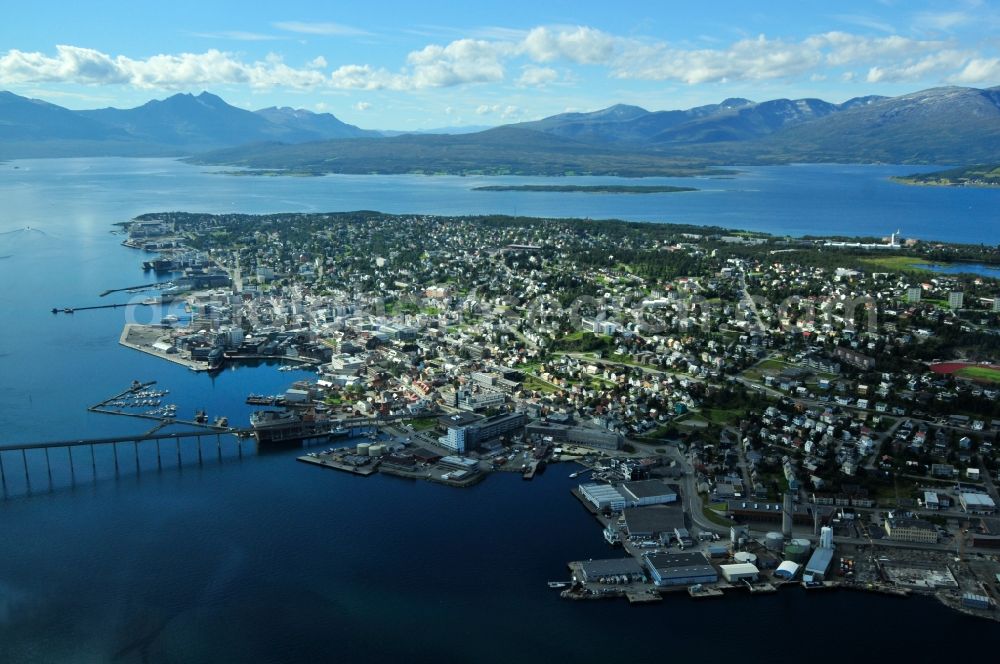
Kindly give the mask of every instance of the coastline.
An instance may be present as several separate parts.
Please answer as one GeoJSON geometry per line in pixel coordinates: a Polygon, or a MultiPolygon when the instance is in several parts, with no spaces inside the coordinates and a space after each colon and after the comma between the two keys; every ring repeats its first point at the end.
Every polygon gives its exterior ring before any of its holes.
{"type": "Polygon", "coordinates": [[[973,183],[947,179],[939,180],[920,180],[912,178],[900,176],[892,176],[888,179],[895,183],[908,186],[929,187],[952,188],[1000,189],[1000,184],[980,183],[973,183]]]}

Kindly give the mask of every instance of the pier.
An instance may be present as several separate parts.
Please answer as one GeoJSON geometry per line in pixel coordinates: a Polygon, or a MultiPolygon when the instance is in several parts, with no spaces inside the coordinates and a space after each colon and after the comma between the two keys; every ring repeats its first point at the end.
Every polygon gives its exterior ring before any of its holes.
{"type": "MultiPolygon", "coordinates": [[[[148,412],[128,412],[120,408],[116,409],[111,407],[115,403],[141,393],[156,384],[156,381],[144,382],[134,381],[131,387],[96,404],[88,407],[88,411],[103,414],[137,418],[154,421],[159,423],[147,433],[151,434],[160,429],[174,424],[208,429],[212,431],[225,432],[232,432],[237,431],[224,423],[210,423],[207,418],[197,418],[193,420],[178,419],[171,414],[155,414],[148,412]]],[[[219,418],[226,421],[226,418],[219,418]]]]}
{"type": "Polygon", "coordinates": [[[126,292],[158,287],[159,286],[163,286],[173,283],[170,281],[165,281],[163,282],[155,282],[134,286],[106,290],[99,294],[99,297],[104,297],[112,293],[119,292],[126,292]]]}
{"type": "Polygon", "coordinates": [[[79,307],[65,307],[61,308],[57,307],[53,307],[50,311],[54,314],[63,313],[68,314],[72,314],[76,312],[88,310],[106,309],[110,309],[134,306],[152,306],[151,304],[144,302],[131,302],[127,303],[121,303],[101,305],[95,305],[79,307]]]}

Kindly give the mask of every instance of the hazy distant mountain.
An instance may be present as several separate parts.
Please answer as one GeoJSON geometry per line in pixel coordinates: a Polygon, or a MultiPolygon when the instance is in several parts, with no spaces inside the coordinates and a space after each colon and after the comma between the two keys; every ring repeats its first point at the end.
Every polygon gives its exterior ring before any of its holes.
{"type": "Polygon", "coordinates": [[[855,97],[839,105],[841,110],[844,110],[858,106],[865,106],[888,98],[884,96],[874,95],[868,95],[870,96],[855,97]]]}
{"type": "Polygon", "coordinates": [[[868,95],[836,104],[817,99],[754,101],[739,98],[684,110],[654,111],[623,104],[588,113],[563,113],[539,120],[458,135],[410,133],[384,138],[389,132],[365,131],[330,116],[286,108],[269,108],[254,112],[234,107],[213,94],[181,94],[133,108],[74,111],[7,93],[0,94],[0,157],[99,154],[185,154],[221,148],[203,159],[263,167],[347,172],[646,173],[707,164],[811,162],[833,161],[962,164],[992,162],[1000,152],[1000,88],[980,89],[952,87],[932,89],[892,98],[868,95]]]}
{"type": "Polygon", "coordinates": [[[78,112],[80,116],[95,120],[107,126],[121,129],[139,141],[156,144],[200,149],[271,140],[285,140],[294,141],[317,140],[320,136],[311,132],[305,132],[273,123],[263,116],[230,105],[219,97],[207,92],[197,95],[177,94],[163,100],[154,100],[133,109],[106,108],[78,112]]]}
{"type": "Polygon", "coordinates": [[[617,105],[591,113],[564,113],[532,122],[520,123],[519,126],[579,140],[602,143],[623,143],[636,144],[645,143],[667,130],[704,117],[725,113],[754,103],[744,99],[727,99],[720,104],[703,106],[685,110],[661,111],[651,112],[637,106],[617,105]]]}
{"type": "Polygon", "coordinates": [[[876,99],[868,103],[858,104],[818,121],[806,122],[770,137],[762,146],[761,154],[789,155],[800,161],[876,161],[894,163],[920,163],[965,164],[995,161],[1000,151],[1000,87],[982,90],[973,88],[946,87],[926,90],[897,97],[876,99]]]}
{"type": "Polygon", "coordinates": [[[617,105],[591,113],[564,113],[537,121],[521,123],[461,137],[413,136],[345,144],[334,142],[293,146],[254,146],[205,155],[201,158],[208,163],[230,163],[259,168],[287,168],[321,172],[420,172],[615,173],[635,175],[673,172],[678,165],[753,163],[782,163],[801,161],[967,163],[988,161],[1000,153],[1000,89],[939,88],[894,98],[870,96],[835,104],[816,99],[774,100],[758,103],[739,98],[686,110],[651,112],[636,106],[617,105]]]}
{"type": "Polygon", "coordinates": [[[343,138],[372,137],[379,137],[380,132],[361,129],[356,126],[345,123],[329,113],[316,113],[303,109],[296,109],[288,107],[270,107],[255,111],[256,115],[260,116],[272,123],[286,128],[293,132],[297,132],[303,135],[312,135],[314,140],[321,140],[343,138]]]}
{"type": "Polygon", "coordinates": [[[11,141],[58,139],[79,139],[110,140],[127,138],[123,132],[81,116],[67,109],[44,101],[22,97],[9,92],[0,92],[0,140],[11,141]]]}
{"type": "Polygon", "coordinates": [[[245,144],[277,141],[295,143],[342,137],[379,136],[378,132],[369,132],[342,122],[332,115],[285,108],[264,109],[255,113],[233,106],[207,91],[197,95],[177,94],[162,100],[154,100],[132,109],[105,108],[93,110],[73,111],[41,101],[28,99],[8,92],[0,92],[0,157],[112,155],[180,155],[245,144]]]}
{"type": "Polygon", "coordinates": [[[496,127],[493,125],[460,125],[456,126],[449,126],[417,130],[377,130],[380,135],[388,137],[400,136],[410,134],[441,134],[456,135],[474,133],[485,131],[496,127]]]}
{"type": "Polygon", "coordinates": [[[192,163],[226,164],[256,169],[276,169],[307,173],[376,173],[527,174],[550,175],[595,174],[633,176],[702,174],[710,172],[703,161],[688,157],[674,157],[593,145],[516,126],[504,126],[472,134],[450,135],[412,134],[376,139],[347,139],[291,145],[285,144],[252,145],[216,151],[191,158],[192,163]]]}
{"type": "Polygon", "coordinates": [[[9,92],[0,91],[0,159],[23,157],[54,157],[78,155],[151,156],[163,154],[163,150],[150,146],[140,146],[125,132],[118,128],[108,126],[67,109],[44,101],[22,97],[9,92]]]}

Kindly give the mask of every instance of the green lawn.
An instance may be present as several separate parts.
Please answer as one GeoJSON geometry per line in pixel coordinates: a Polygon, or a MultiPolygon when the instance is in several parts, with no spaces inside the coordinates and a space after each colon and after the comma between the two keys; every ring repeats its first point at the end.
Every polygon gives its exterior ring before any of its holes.
{"type": "Polygon", "coordinates": [[[664,425],[655,429],[645,436],[647,438],[657,439],[674,438],[677,436],[677,430],[675,426],[671,425],[664,425]]]}
{"type": "Polygon", "coordinates": [[[900,256],[886,256],[884,257],[867,257],[862,259],[863,262],[873,267],[893,271],[908,271],[931,272],[925,268],[918,267],[918,265],[927,263],[926,259],[916,257],[900,256]]]}
{"type": "Polygon", "coordinates": [[[743,416],[745,411],[741,409],[731,409],[710,408],[701,410],[701,416],[713,424],[722,425],[727,425],[739,420],[743,416]]]}
{"type": "Polygon", "coordinates": [[[527,375],[523,385],[525,389],[551,394],[559,391],[559,388],[544,381],[534,376],[527,375]]]}
{"type": "Polygon", "coordinates": [[[434,428],[437,423],[437,417],[424,417],[408,420],[405,422],[416,431],[426,431],[434,428]]]}
{"type": "Polygon", "coordinates": [[[718,525],[727,527],[732,525],[732,521],[714,510],[706,503],[703,502],[702,509],[704,516],[710,521],[718,525]]]}
{"type": "Polygon", "coordinates": [[[995,383],[1000,383],[1000,369],[995,369],[990,367],[978,366],[970,366],[959,370],[954,374],[960,377],[982,382],[995,383]]]}

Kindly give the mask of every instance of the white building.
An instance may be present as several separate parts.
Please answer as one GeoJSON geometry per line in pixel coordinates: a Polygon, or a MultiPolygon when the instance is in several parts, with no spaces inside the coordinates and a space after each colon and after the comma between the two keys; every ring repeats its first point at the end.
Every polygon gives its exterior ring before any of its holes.
{"type": "Polygon", "coordinates": [[[621,511],[625,508],[626,500],[624,496],[615,488],[609,485],[592,483],[593,484],[583,484],[579,486],[581,494],[598,509],[608,508],[614,511],[621,511]]]}
{"type": "Polygon", "coordinates": [[[449,427],[446,435],[438,439],[440,444],[445,447],[460,453],[466,452],[466,427],[449,427]]]}
{"type": "Polygon", "coordinates": [[[833,549],[833,530],[829,527],[822,527],[820,535],[820,548],[827,549],[833,549]]]}
{"type": "Polygon", "coordinates": [[[996,511],[996,507],[995,503],[991,497],[985,494],[966,492],[962,492],[959,497],[960,502],[964,511],[968,513],[981,514],[991,514],[996,511]]]}
{"type": "Polygon", "coordinates": [[[757,567],[750,563],[736,563],[734,564],[720,565],[719,567],[725,580],[731,583],[743,581],[756,581],[759,575],[759,571],[757,567]]]}
{"type": "Polygon", "coordinates": [[[953,291],[949,293],[948,304],[951,309],[962,309],[964,302],[964,292],[958,291],[953,291]]]}

